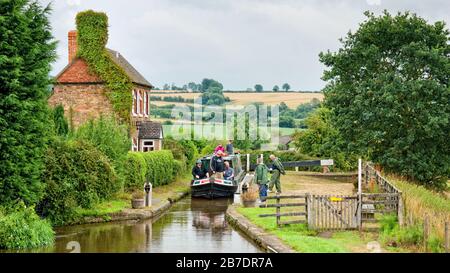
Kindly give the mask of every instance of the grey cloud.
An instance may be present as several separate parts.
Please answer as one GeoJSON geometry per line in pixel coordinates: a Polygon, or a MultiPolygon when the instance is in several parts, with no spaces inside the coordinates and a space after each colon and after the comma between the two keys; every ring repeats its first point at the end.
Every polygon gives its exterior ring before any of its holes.
{"type": "MultiPolygon", "coordinates": [[[[410,10],[431,21],[442,20],[449,21],[450,1],[440,0],[423,1],[419,0],[294,0],[214,0],[134,0],[130,1],[108,0],[59,0],[53,2],[52,22],[55,36],[60,42],[58,49],[59,59],[54,65],[53,74],[57,73],[67,62],[67,32],[75,27],[74,19],[77,12],[88,9],[92,9],[106,12],[110,19],[110,37],[108,46],[121,52],[153,85],[161,86],[165,83],[173,83],[181,85],[190,81],[199,81],[204,77],[213,77],[224,83],[226,89],[245,89],[259,82],[267,88],[287,82],[296,89],[307,90],[320,90],[324,85],[320,78],[324,69],[318,60],[318,53],[329,49],[334,50],[339,47],[338,39],[344,36],[351,29],[355,29],[364,18],[363,13],[367,9],[379,13],[386,8],[391,12],[410,10]]],[[[40,0],[47,4],[49,0],[40,0]]]]}

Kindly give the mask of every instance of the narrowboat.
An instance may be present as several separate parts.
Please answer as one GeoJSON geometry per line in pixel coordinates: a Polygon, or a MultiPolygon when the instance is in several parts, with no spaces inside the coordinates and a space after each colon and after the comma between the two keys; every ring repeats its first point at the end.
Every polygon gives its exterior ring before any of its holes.
{"type": "Polygon", "coordinates": [[[192,197],[197,198],[206,198],[210,199],[221,198],[233,197],[234,193],[237,191],[239,184],[245,176],[245,172],[242,167],[241,161],[240,154],[229,155],[223,156],[224,161],[230,162],[230,167],[234,169],[234,178],[231,180],[221,179],[215,178],[211,176],[210,167],[210,162],[213,155],[206,156],[200,159],[202,162],[202,167],[209,171],[210,177],[208,178],[193,180],[191,182],[191,193],[192,197]]]}

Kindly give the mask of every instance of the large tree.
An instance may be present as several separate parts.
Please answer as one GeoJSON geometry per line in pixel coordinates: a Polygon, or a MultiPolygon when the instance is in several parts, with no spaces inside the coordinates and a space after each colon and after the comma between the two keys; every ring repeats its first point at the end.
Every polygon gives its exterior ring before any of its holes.
{"type": "Polygon", "coordinates": [[[22,200],[27,204],[34,204],[42,197],[42,190],[41,175],[44,167],[42,158],[45,152],[50,130],[51,116],[47,104],[50,83],[49,72],[51,68],[50,64],[54,61],[56,45],[51,34],[51,28],[48,17],[51,8],[41,6],[38,1],[20,0],[1,0],[0,5],[0,144],[0,202],[4,204],[22,200]]]}
{"type": "Polygon", "coordinates": [[[443,186],[450,171],[450,144],[448,140],[450,133],[450,91],[449,86],[450,64],[449,32],[443,21],[430,24],[414,14],[400,13],[394,16],[386,12],[379,17],[367,12],[367,18],[354,33],[350,32],[342,42],[342,47],[336,52],[320,53],[320,59],[328,68],[323,77],[328,83],[325,89],[325,105],[331,109],[333,125],[347,142],[350,149],[366,155],[373,161],[381,164],[388,170],[401,174],[430,186],[443,186]]]}
{"type": "Polygon", "coordinates": [[[262,92],[263,90],[263,86],[260,84],[256,84],[254,87],[255,91],[258,92],[262,92]]]}

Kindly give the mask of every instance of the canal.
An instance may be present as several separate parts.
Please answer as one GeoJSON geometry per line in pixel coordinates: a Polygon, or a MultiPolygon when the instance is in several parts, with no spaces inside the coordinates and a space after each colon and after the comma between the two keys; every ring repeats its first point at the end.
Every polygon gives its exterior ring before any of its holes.
{"type": "Polygon", "coordinates": [[[85,252],[89,253],[104,252],[164,253],[179,252],[186,253],[205,252],[209,253],[234,252],[254,253],[263,251],[245,236],[228,225],[225,219],[226,208],[234,201],[225,199],[215,200],[192,199],[188,197],[179,201],[167,212],[157,219],[105,223],[62,227],[56,229],[57,234],[55,244],[51,247],[35,250],[31,252],[85,252]]]}

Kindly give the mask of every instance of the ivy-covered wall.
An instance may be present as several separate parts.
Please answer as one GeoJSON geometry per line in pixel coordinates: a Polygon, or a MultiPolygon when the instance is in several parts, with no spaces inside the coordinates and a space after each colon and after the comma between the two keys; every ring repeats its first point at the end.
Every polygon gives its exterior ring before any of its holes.
{"type": "Polygon", "coordinates": [[[77,40],[78,47],[77,56],[83,58],[88,64],[90,69],[104,80],[108,89],[107,96],[111,102],[115,111],[124,122],[130,122],[130,113],[132,105],[132,95],[131,91],[133,87],[132,82],[125,72],[112,60],[105,47],[108,40],[108,18],[105,13],[88,10],[77,14],[76,21],[78,35],[77,40]]]}

